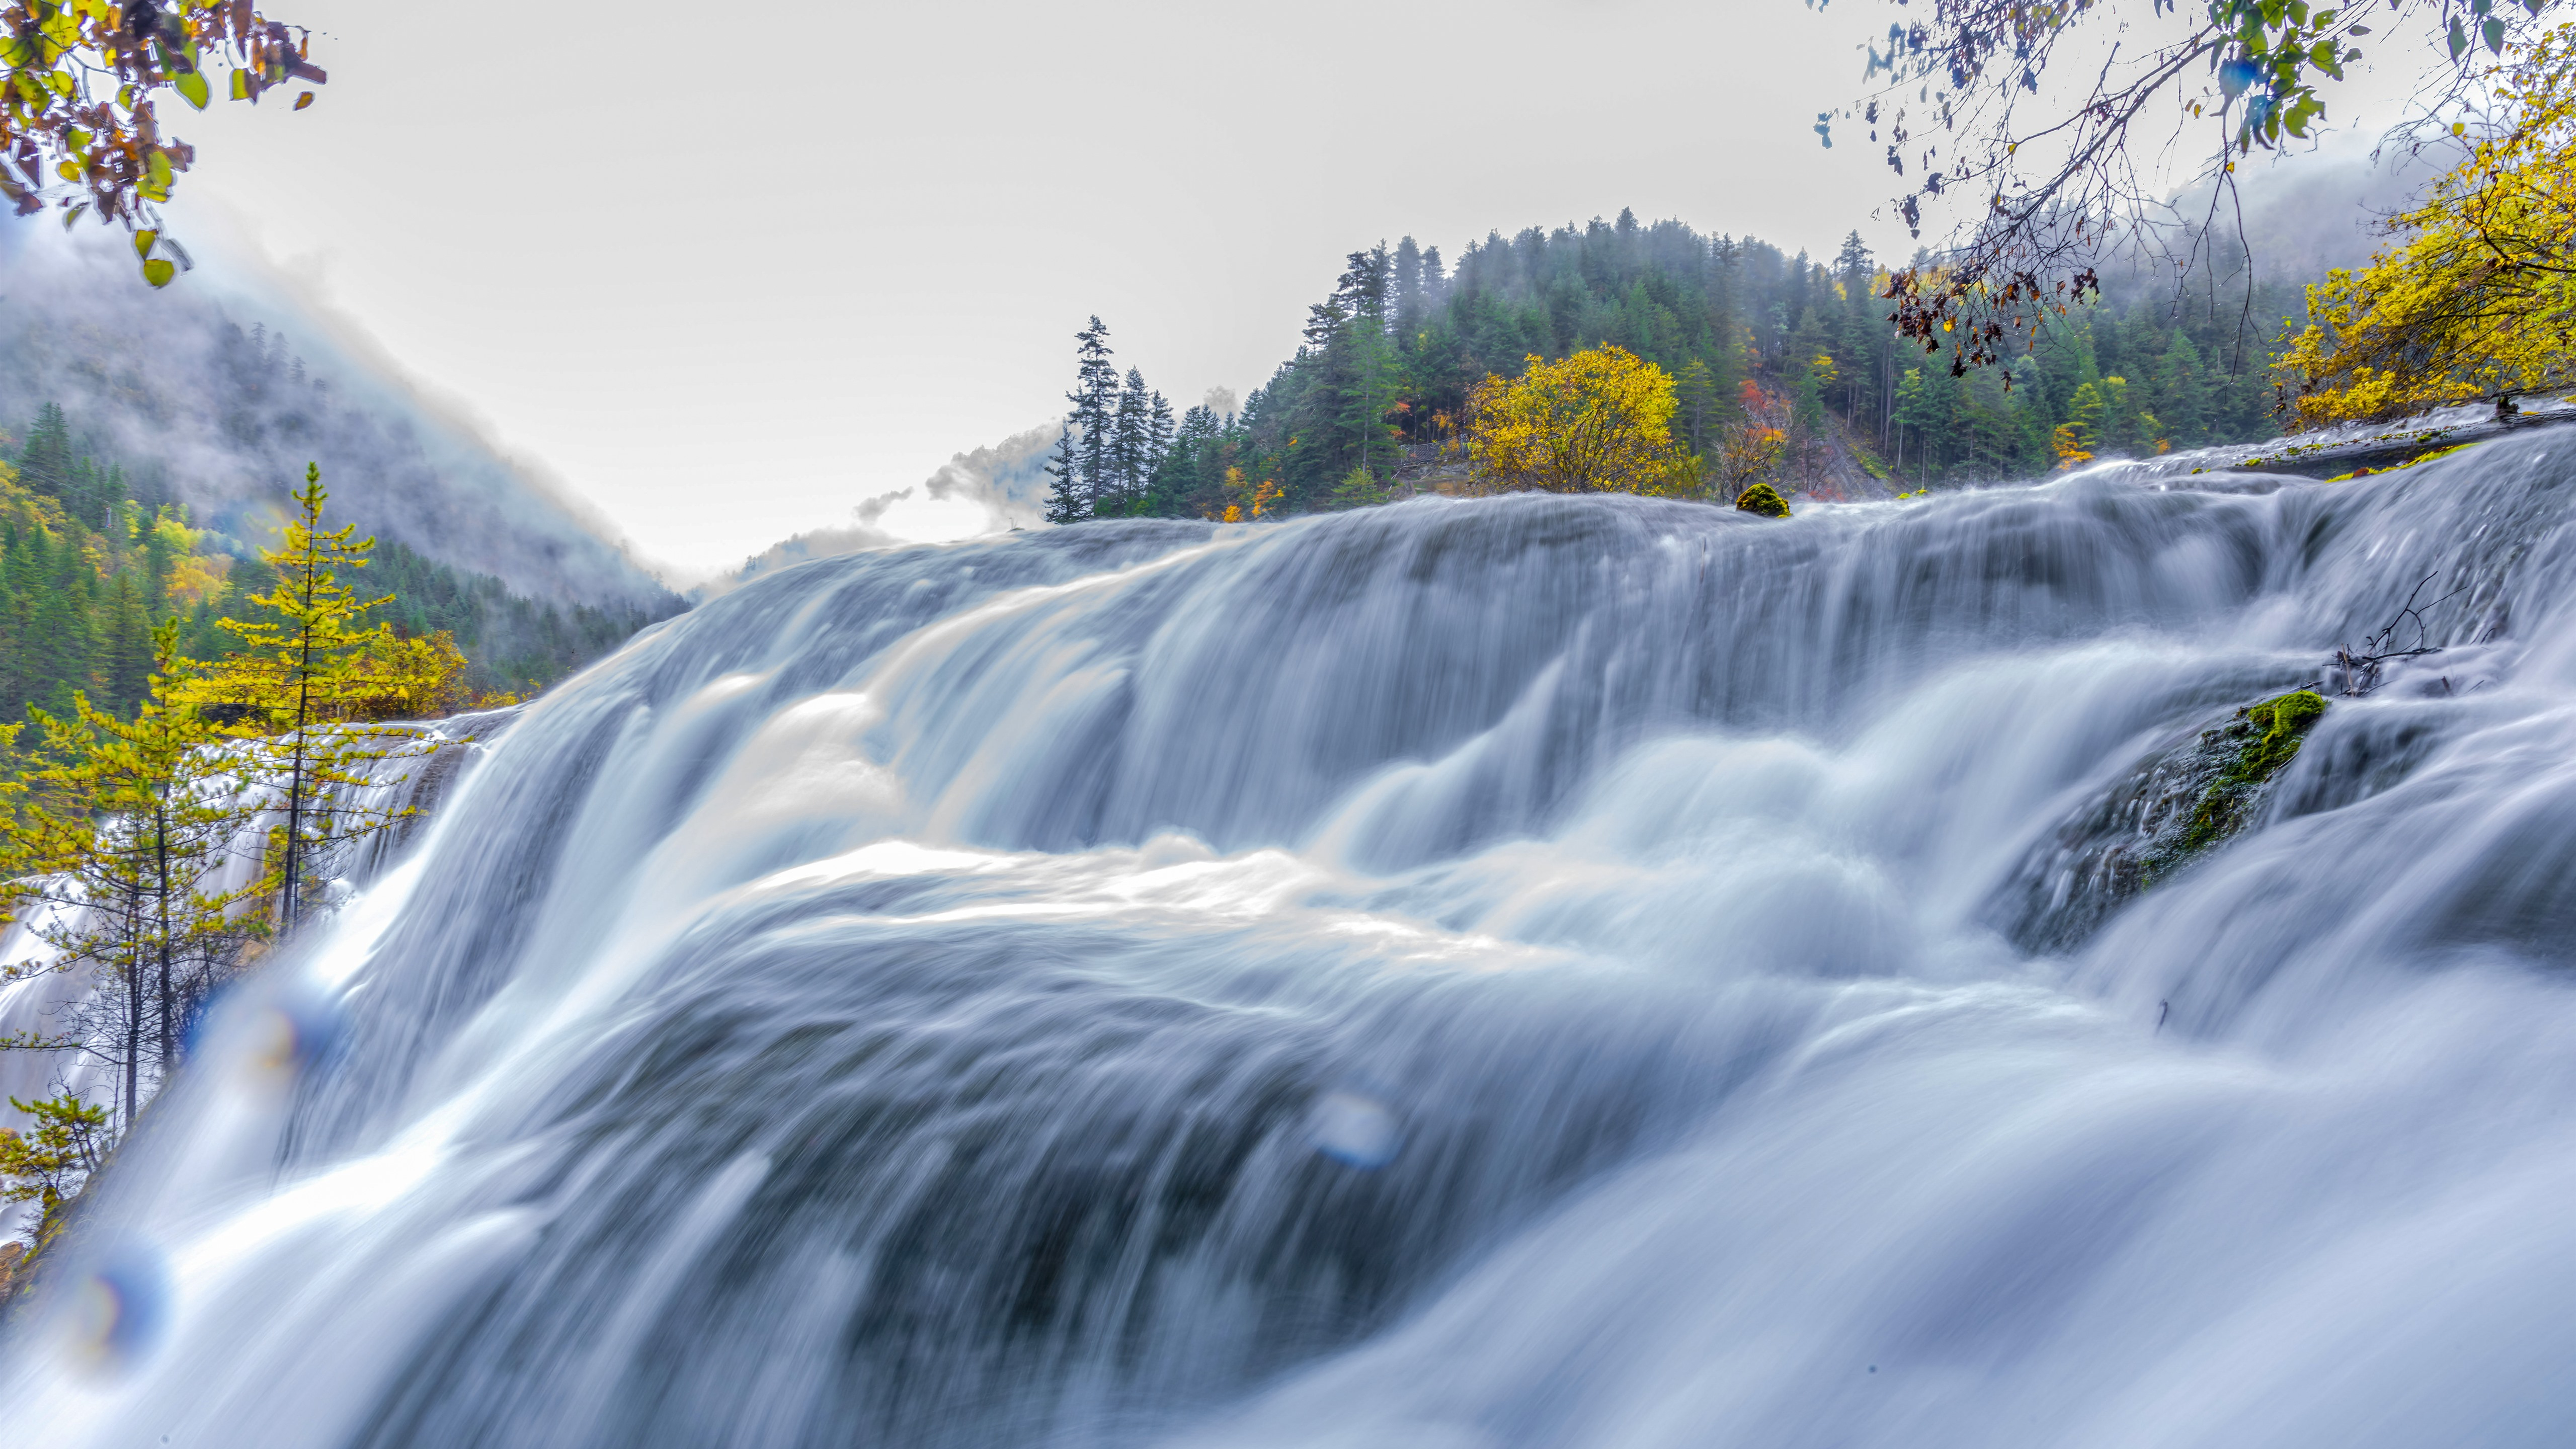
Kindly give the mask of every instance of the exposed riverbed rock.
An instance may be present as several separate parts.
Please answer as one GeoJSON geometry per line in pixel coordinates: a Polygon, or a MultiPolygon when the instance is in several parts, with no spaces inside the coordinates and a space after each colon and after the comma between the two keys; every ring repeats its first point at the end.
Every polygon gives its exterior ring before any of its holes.
{"type": "Polygon", "coordinates": [[[1738,510],[1772,518],[1787,518],[1791,511],[1785,499],[1769,483],[1755,483],[1738,495],[1733,506],[1738,510]]]}
{"type": "Polygon", "coordinates": [[[2230,717],[2204,723],[2161,742],[2120,779],[2073,812],[2059,829],[2032,849],[1993,903],[1990,919],[2020,947],[2033,952],[2067,951],[2087,938],[2119,907],[2161,877],[2234,834],[2259,815],[2260,804],[2328,702],[2314,691],[2298,690],[2236,710],[2230,717]]]}

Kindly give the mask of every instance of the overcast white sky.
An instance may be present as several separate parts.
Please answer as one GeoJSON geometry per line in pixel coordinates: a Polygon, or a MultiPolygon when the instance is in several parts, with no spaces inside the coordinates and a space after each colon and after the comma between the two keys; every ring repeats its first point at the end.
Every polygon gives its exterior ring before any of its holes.
{"type": "Polygon", "coordinates": [[[951,455],[1051,418],[1069,381],[1070,334],[1097,311],[1121,355],[1176,400],[1261,383],[1352,249],[1408,233],[1451,254],[1486,231],[1636,212],[1828,251],[1855,225],[1882,248],[1906,249],[1901,229],[1872,221],[1888,179],[1859,135],[1826,152],[1808,128],[1856,88],[1861,38],[1886,26],[1885,8],[1850,0],[1817,13],[1792,0],[1508,0],[1233,7],[1164,3],[889,5],[452,0],[427,10],[348,0],[276,0],[276,11],[316,26],[313,57],[332,77],[308,111],[221,104],[173,129],[201,147],[171,220],[211,267],[268,261],[519,455],[539,462],[617,521],[646,555],[689,568],[731,564],[793,531],[843,521],[859,500],[919,482],[951,455]]]}

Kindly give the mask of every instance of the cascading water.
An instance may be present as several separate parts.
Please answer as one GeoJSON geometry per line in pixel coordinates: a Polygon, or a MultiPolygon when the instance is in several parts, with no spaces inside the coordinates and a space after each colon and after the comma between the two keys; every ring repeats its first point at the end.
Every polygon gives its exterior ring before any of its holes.
{"type": "Polygon", "coordinates": [[[805,564],[665,625],[535,705],[456,788],[414,853],[308,949],[238,996],[88,1209],[80,1246],[0,1370],[12,1423],[46,1446],[1036,1446],[2373,1445],[2561,1443],[2576,1423],[2576,1222],[2576,937],[2576,440],[2539,435],[2397,474],[2333,484],[2098,472],[2039,487],[1817,510],[1785,523],[1632,498],[1430,501],[1249,529],[1139,521],[805,564]],[[2325,713],[2242,834],[2132,893],[2103,893],[2098,865],[2163,751],[2318,673],[2431,575],[2433,654],[2325,713]]]}

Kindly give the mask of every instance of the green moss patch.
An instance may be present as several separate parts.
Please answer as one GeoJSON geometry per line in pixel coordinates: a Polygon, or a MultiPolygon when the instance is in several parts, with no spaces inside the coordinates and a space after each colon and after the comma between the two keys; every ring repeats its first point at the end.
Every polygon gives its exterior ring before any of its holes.
{"type": "Polygon", "coordinates": [[[1736,499],[1734,505],[1737,510],[1772,518],[1785,518],[1790,516],[1790,509],[1785,499],[1768,483],[1756,483],[1745,489],[1736,499]]]}
{"type": "Polygon", "coordinates": [[[2232,833],[2241,825],[2243,811],[2254,795],[2295,756],[2304,735],[2327,708],[2327,700],[2312,690],[2299,690],[2247,708],[2234,731],[2241,731],[2246,740],[2234,763],[2213,782],[2203,796],[2178,846],[2181,853],[2197,851],[2232,833]]]}

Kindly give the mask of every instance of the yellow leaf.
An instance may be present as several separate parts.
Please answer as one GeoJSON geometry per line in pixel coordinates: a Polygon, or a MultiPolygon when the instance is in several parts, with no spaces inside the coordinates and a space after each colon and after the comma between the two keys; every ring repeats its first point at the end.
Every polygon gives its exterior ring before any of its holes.
{"type": "Polygon", "coordinates": [[[158,229],[142,229],[134,233],[133,242],[138,258],[149,258],[158,236],[158,229]]]}
{"type": "Polygon", "coordinates": [[[151,259],[143,263],[143,274],[146,281],[155,288],[165,287],[174,278],[176,271],[175,265],[170,261],[162,259],[151,259]]]}

